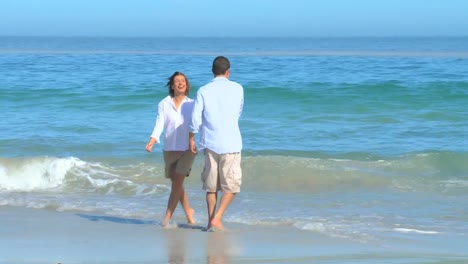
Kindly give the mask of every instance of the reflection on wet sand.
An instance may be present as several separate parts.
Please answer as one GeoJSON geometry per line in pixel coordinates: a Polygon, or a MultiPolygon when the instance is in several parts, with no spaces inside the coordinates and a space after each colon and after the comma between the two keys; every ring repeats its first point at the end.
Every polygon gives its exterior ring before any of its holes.
{"type": "Polygon", "coordinates": [[[167,263],[176,264],[192,263],[196,259],[206,259],[206,263],[211,264],[226,264],[231,263],[232,259],[238,255],[238,251],[234,245],[233,234],[228,231],[206,232],[203,227],[177,225],[177,228],[169,228],[163,231],[166,238],[167,259],[167,263]],[[205,245],[205,250],[203,250],[203,245],[205,245]]]}
{"type": "Polygon", "coordinates": [[[180,230],[176,230],[165,230],[164,234],[166,235],[167,254],[168,258],[168,263],[173,264],[181,264],[186,263],[186,254],[187,256],[186,247],[186,241],[189,236],[180,230]]]}
{"type": "Polygon", "coordinates": [[[228,232],[219,231],[221,232],[207,232],[207,244],[206,248],[207,256],[207,264],[222,264],[231,263],[231,258],[235,252],[234,248],[232,246],[230,238],[228,232]]]}

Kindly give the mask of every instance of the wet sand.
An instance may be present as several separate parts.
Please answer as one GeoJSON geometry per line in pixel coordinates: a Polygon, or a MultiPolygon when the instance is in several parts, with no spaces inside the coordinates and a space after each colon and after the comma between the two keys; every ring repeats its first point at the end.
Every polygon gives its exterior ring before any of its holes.
{"type": "Polygon", "coordinates": [[[177,224],[170,228],[161,228],[156,220],[124,218],[89,213],[59,212],[53,210],[0,207],[1,228],[0,233],[0,263],[165,263],[374,263],[379,260],[388,263],[424,263],[435,260],[439,263],[462,263],[467,260],[462,256],[441,255],[410,248],[404,245],[400,248],[384,245],[365,244],[336,238],[326,237],[322,235],[297,229],[291,226],[255,226],[226,224],[227,230],[220,232],[206,232],[201,225],[193,225],[177,224]]]}

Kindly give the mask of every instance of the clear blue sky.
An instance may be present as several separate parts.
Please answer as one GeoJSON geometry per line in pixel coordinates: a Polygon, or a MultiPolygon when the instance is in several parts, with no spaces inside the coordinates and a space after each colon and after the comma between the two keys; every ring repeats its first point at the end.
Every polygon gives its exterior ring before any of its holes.
{"type": "Polygon", "coordinates": [[[318,37],[357,36],[468,36],[468,0],[5,0],[0,0],[0,35],[7,36],[157,36],[165,37],[174,36],[196,37],[201,36],[312,36],[318,37]]]}

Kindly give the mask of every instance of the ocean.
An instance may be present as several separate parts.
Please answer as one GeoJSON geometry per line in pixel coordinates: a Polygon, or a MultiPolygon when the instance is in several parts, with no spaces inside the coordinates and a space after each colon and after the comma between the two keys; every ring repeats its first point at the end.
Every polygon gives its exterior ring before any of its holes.
{"type": "MultiPolygon", "coordinates": [[[[424,252],[467,259],[468,235],[468,38],[130,38],[0,37],[0,207],[34,208],[41,210],[66,211],[152,221],[156,225],[164,215],[171,184],[165,177],[161,145],[156,145],[152,154],[144,149],[154,126],[158,102],[167,95],[166,80],[175,70],[187,74],[192,87],[189,97],[194,98],[198,88],[212,79],[211,64],[215,56],[224,55],[231,60],[231,79],[244,85],[245,103],[240,122],[244,148],[242,153],[243,187],[225,215],[225,225],[258,226],[290,226],[304,233],[318,234],[360,244],[375,244],[393,247],[408,243],[424,252]]],[[[205,195],[201,189],[200,175],[204,157],[199,153],[186,186],[197,220],[204,224],[206,220],[205,195]]],[[[184,222],[183,212],[178,206],[173,221],[184,222]]]]}

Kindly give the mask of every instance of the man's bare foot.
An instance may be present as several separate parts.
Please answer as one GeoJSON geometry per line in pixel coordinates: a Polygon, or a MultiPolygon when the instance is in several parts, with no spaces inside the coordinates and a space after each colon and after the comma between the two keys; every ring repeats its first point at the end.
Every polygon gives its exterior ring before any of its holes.
{"type": "Polygon", "coordinates": [[[186,215],[188,224],[195,224],[194,216],[195,210],[192,208],[191,208],[187,210],[186,215]]]}
{"type": "Polygon", "coordinates": [[[224,227],[221,221],[215,218],[213,218],[210,222],[207,228],[208,231],[213,231],[224,230],[224,227]]]}

